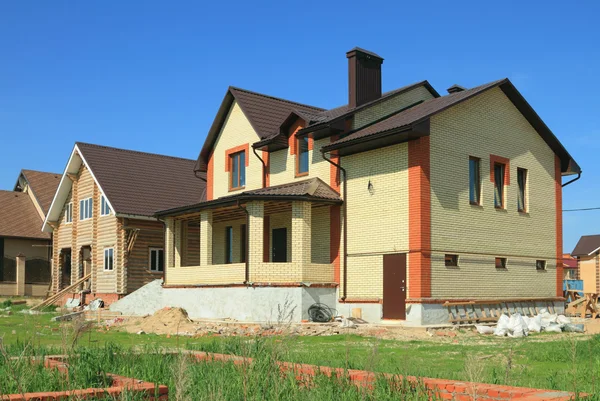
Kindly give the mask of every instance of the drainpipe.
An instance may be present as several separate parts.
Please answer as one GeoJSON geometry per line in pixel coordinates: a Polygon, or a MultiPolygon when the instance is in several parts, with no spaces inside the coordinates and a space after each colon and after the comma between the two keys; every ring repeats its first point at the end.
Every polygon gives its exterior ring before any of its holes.
{"type": "Polygon", "coordinates": [[[562,183],[562,187],[564,187],[580,179],[581,175],[581,172],[579,172],[577,177],[563,184],[562,183]]]}
{"type": "Polygon", "coordinates": [[[249,237],[248,233],[249,229],[249,213],[246,207],[245,207],[241,205],[239,199],[237,202],[237,207],[245,212],[246,216],[246,224],[245,247],[245,279],[244,284],[248,284],[250,282],[249,271],[249,237]]]}
{"type": "Polygon", "coordinates": [[[339,164],[334,162],[330,159],[325,156],[325,152],[321,148],[321,153],[324,160],[325,160],[337,168],[342,172],[343,192],[343,202],[342,206],[343,214],[343,246],[344,250],[343,259],[343,273],[342,296],[341,298],[343,302],[347,297],[347,257],[348,253],[347,249],[347,228],[348,224],[347,219],[347,174],[345,169],[339,164]]]}
{"type": "Polygon", "coordinates": [[[256,151],[256,150],[253,146],[253,152],[255,155],[261,162],[263,166],[262,183],[262,187],[265,188],[266,188],[266,173],[267,167],[265,161],[260,157],[256,151]]]}

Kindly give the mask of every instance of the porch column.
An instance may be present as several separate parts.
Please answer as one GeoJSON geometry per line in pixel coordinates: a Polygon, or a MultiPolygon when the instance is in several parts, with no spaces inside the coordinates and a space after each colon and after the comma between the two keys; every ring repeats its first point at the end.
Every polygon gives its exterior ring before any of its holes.
{"type": "Polygon", "coordinates": [[[174,267],[174,218],[165,218],[165,247],[164,251],[165,263],[165,270],[174,267]]]}
{"type": "Polygon", "coordinates": [[[292,262],[301,266],[306,265],[311,263],[311,214],[312,210],[310,202],[293,201],[292,206],[292,262]]]}
{"type": "Polygon", "coordinates": [[[248,240],[248,260],[250,267],[250,274],[252,274],[252,267],[260,265],[263,261],[264,225],[264,202],[260,201],[255,201],[247,203],[246,207],[249,215],[248,240]]]}
{"type": "Polygon", "coordinates": [[[25,264],[26,259],[23,254],[18,254],[16,257],[16,294],[14,295],[21,296],[25,296],[25,264]]]}
{"type": "Polygon", "coordinates": [[[208,266],[213,264],[212,258],[213,254],[213,242],[212,238],[213,230],[213,214],[212,210],[207,210],[202,212],[201,211],[200,228],[200,266],[208,266]]]}
{"type": "Polygon", "coordinates": [[[174,225],[174,267],[181,267],[182,245],[182,224],[181,220],[175,220],[174,225]]]}

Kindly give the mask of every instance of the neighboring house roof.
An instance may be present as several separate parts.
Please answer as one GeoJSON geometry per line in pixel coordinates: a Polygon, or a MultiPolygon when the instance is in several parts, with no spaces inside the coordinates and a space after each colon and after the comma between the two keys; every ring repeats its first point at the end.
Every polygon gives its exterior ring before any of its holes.
{"type": "Polygon", "coordinates": [[[397,135],[404,130],[408,130],[427,120],[434,115],[493,88],[499,87],[523,115],[549,146],[561,159],[561,171],[568,174],[580,173],[581,169],[552,132],[507,78],[501,80],[495,81],[470,89],[427,100],[382,119],[368,126],[361,128],[322,148],[323,151],[330,151],[340,149],[386,135],[397,135]]]}
{"type": "Polygon", "coordinates": [[[205,181],[195,176],[194,169],[195,160],[116,148],[77,142],[74,148],[47,216],[44,229],[48,230],[46,222],[56,221],[59,217],[66,199],[71,189],[72,183],[66,174],[77,174],[82,164],[86,164],[100,189],[106,197],[112,209],[116,214],[134,217],[153,217],[156,211],[199,202],[205,199],[205,181]]]}
{"type": "Polygon", "coordinates": [[[42,220],[33,203],[29,195],[22,192],[0,190],[0,237],[11,237],[41,239],[50,239],[50,235],[41,231],[42,220]]]}
{"type": "Polygon", "coordinates": [[[567,269],[574,269],[578,268],[578,263],[577,259],[571,256],[571,254],[563,254],[563,267],[567,269]]]}
{"type": "Polygon", "coordinates": [[[275,186],[267,187],[254,190],[245,191],[235,195],[221,197],[217,199],[161,211],[156,213],[159,216],[165,216],[179,214],[184,211],[189,212],[194,212],[215,207],[231,204],[234,204],[239,201],[263,200],[282,201],[290,201],[297,200],[313,202],[342,203],[339,193],[334,190],[319,178],[311,178],[275,186]]]}
{"type": "MultiPolygon", "coordinates": [[[[37,200],[45,215],[48,212],[53,198],[55,194],[60,181],[61,174],[57,173],[41,172],[39,171],[23,169],[21,173],[25,178],[29,184],[30,189],[37,200]]],[[[18,181],[15,187],[15,190],[18,185],[18,181]]]]}
{"type": "Polygon", "coordinates": [[[581,256],[587,256],[591,255],[600,249],[600,235],[588,235],[586,236],[582,236],[574,249],[571,253],[571,255],[576,257],[581,256]]]}

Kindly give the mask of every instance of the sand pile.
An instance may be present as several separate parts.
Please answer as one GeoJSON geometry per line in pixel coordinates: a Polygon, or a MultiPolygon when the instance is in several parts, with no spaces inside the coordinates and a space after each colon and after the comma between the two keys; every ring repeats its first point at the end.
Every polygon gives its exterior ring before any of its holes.
{"type": "Polygon", "coordinates": [[[142,331],[146,333],[177,335],[177,333],[182,334],[193,334],[196,330],[195,324],[189,319],[186,311],[181,308],[165,308],[158,311],[153,315],[140,318],[136,318],[128,319],[123,326],[126,331],[132,333],[136,333],[142,331]]]}

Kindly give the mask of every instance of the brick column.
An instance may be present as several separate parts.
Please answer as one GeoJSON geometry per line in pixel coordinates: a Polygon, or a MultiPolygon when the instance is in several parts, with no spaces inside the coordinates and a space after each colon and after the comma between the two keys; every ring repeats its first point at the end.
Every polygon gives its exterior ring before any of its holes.
{"type": "Polygon", "coordinates": [[[173,267],[181,267],[182,251],[182,223],[179,219],[174,222],[174,252],[173,267]]]}
{"type": "Polygon", "coordinates": [[[248,203],[246,206],[249,216],[248,238],[249,242],[248,260],[250,268],[250,274],[252,274],[252,267],[260,265],[263,261],[264,228],[264,203],[261,201],[254,201],[248,203]]]}
{"type": "Polygon", "coordinates": [[[300,267],[311,263],[311,213],[312,211],[310,202],[302,202],[296,201],[292,203],[292,262],[299,265],[300,267]]]}
{"type": "Polygon", "coordinates": [[[26,259],[24,255],[18,254],[16,257],[16,295],[21,296],[25,295],[25,261],[26,259]]]}
{"type": "Polygon", "coordinates": [[[165,218],[165,244],[164,248],[165,262],[165,270],[174,267],[174,262],[173,264],[174,259],[173,254],[174,256],[174,222],[173,218],[165,218]]]}
{"type": "Polygon", "coordinates": [[[213,255],[213,242],[212,238],[213,230],[213,213],[210,209],[201,213],[200,228],[200,266],[208,266],[214,264],[212,259],[213,255]]]}

